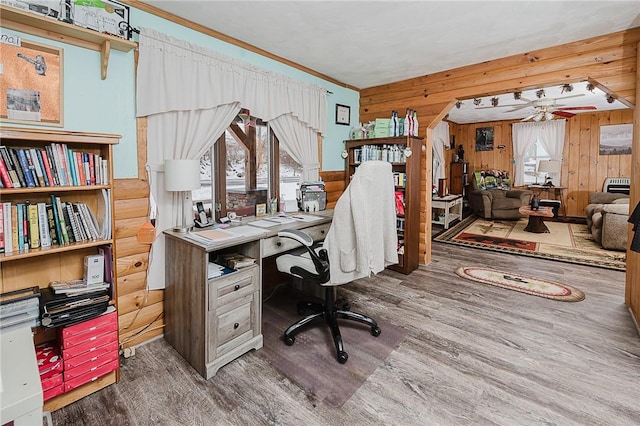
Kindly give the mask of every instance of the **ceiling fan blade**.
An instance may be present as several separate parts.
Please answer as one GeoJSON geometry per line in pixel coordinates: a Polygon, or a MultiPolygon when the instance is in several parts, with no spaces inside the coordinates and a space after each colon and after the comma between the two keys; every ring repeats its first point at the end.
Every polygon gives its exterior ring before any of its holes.
{"type": "Polygon", "coordinates": [[[571,110],[596,110],[598,109],[594,106],[577,106],[573,107],[567,107],[557,108],[557,110],[564,110],[562,111],[571,110]]]}
{"type": "Polygon", "coordinates": [[[528,106],[530,106],[526,104],[506,104],[502,105],[492,106],[478,107],[474,108],[477,109],[488,109],[502,107],[517,107],[522,108],[528,106]]]}
{"type": "Polygon", "coordinates": [[[571,118],[575,116],[576,114],[570,112],[559,110],[555,110],[557,111],[553,111],[552,114],[559,117],[567,118],[571,118]]]}
{"type": "Polygon", "coordinates": [[[519,105],[510,110],[504,112],[515,112],[520,110],[532,106],[527,104],[526,104],[524,105],[519,105]]]}

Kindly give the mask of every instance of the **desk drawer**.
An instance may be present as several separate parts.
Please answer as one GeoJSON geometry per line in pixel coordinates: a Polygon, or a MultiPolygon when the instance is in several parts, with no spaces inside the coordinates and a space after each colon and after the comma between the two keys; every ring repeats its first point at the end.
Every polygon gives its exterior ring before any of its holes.
{"type": "MultiPolygon", "coordinates": [[[[262,246],[262,256],[266,257],[282,253],[302,246],[301,244],[290,238],[281,238],[277,236],[272,237],[261,240],[262,246]]],[[[303,229],[302,231],[310,235],[314,241],[319,241],[324,240],[331,223],[327,223],[303,229]]]]}
{"type": "Polygon", "coordinates": [[[209,288],[209,311],[214,310],[217,304],[218,309],[222,306],[233,303],[237,300],[255,292],[258,288],[259,278],[259,267],[255,265],[237,271],[229,275],[213,279],[208,282],[209,288]]]}
{"type": "Polygon", "coordinates": [[[216,331],[217,357],[243,343],[253,337],[253,333],[252,308],[255,304],[255,296],[246,301],[247,302],[227,312],[217,316],[217,329],[216,331]]]}

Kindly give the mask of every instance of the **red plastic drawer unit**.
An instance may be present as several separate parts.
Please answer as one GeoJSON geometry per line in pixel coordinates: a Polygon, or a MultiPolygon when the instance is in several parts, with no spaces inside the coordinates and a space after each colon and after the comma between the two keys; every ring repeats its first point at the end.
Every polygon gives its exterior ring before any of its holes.
{"type": "Polygon", "coordinates": [[[105,364],[118,360],[119,355],[117,351],[112,351],[101,356],[97,357],[74,368],[66,369],[63,374],[65,382],[76,378],[92,371],[96,371],[100,367],[105,364]]]}
{"type": "Polygon", "coordinates": [[[62,355],[64,360],[70,359],[76,356],[81,355],[87,352],[93,351],[100,347],[113,342],[118,342],[118,332],[114,331],[107,334],[102,335],[94,337],[89,339],[84,343],[68,348],[63,348],[62,355]]]}
{"type": "Polygon", "coordinates": [[[118,327],[117,322],[117,313],[114,311],[84,322],[67,327],[61,328],[60,337],[62,348],[66,349],[96,337],[112,331],[117,331],[118,327]]]}
{"type": "Polygon", "coordinates": [[[41,378],[41,383],[43,391],[46,391],[63,384],[63,375],[62,373],[58,373],[48,378],[42,379],[41,378]]]}
{"type": "Polygon", "coordinates": [[[100,377],[117,369],[118,367],[118,360],[115,360],[99,367],[94,370],[80,376],[74,379],[69,380],[64,382],[65,392],[70,391],[82,385],[96,380],[100,377]]]}
{"type": "Polygon", "coordinates": [[[61,384],[50,389],[43,391],[43,400],[46,401],[65,392],[65,385],[61,383],[61,384]]]}
{"type": "Polygon", "coordinates": [[[46,343],[36,346],[36,358],[38,363],[38,367],[41,380],[63,372],[63,364],[59,348],[54,343],[46,343]]]}
{"type": "Polygon", "coordinates": [[[86,352],[73,357],[68,359],[64,359],[64,369],[67,370],[74,368],[91,361],[106,354],[113,353],[118,353],[118,348],[119,346],[117,340],[102,346],[93,348],[86,352]]]}

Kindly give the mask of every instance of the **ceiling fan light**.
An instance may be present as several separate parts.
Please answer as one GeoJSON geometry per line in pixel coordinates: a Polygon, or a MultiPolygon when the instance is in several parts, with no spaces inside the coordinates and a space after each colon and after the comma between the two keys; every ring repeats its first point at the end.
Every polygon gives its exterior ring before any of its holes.
{"type": "Polygon", "coordinates": [[[534,121],[538,122],[542,120],[544,114],[542,113],[538,113],[540,114],[535,115],[533,118],[534,121]]]}
{"type": "Polygon", "coordinates": [[[554,115],[550,112],[545,112],[544,114],[545,120],[552,120],[554,117],[554,115]]]}

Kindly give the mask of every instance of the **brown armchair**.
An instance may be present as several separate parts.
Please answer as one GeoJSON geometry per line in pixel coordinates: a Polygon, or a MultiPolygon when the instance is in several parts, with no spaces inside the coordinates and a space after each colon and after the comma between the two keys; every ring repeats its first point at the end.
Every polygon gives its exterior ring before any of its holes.
{"type": "Polygon", "coordinates": [[[500,171],[488,171],[486,172],[475,172],[471,181],[473,189],[470,194],[470,203],[474,213],[479,216],[486,219],[511,219],[515,220],[520,218],[519,208],[529,203],[533,192],[529,190],[513,190],[509,189],[510,181],[506,172],[500,171]],[[491,182],[486,185],[486,181],[491,182]]]}

